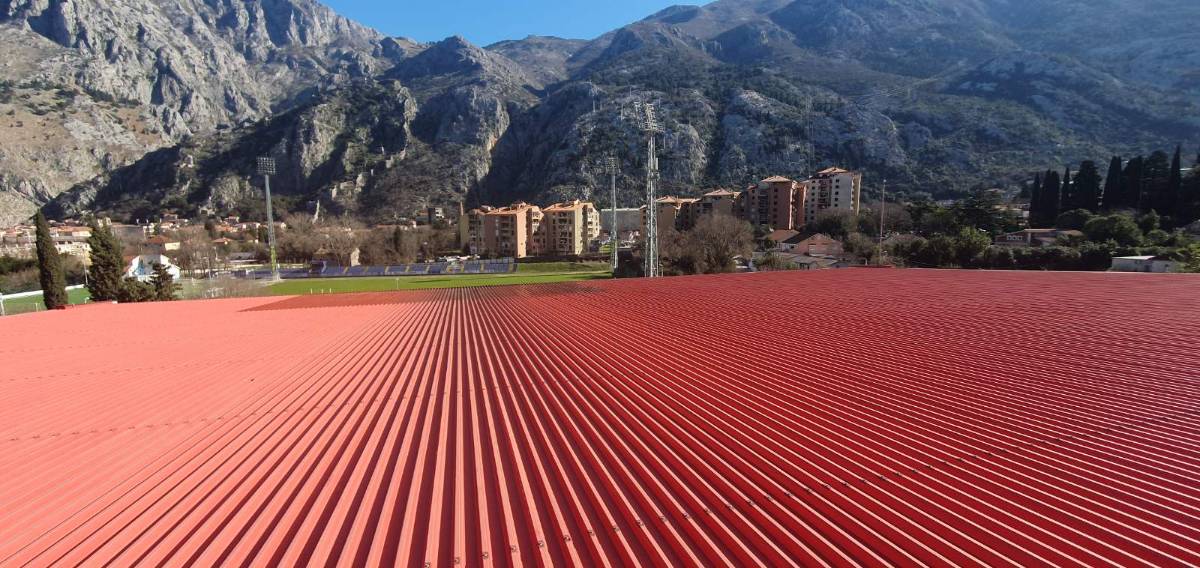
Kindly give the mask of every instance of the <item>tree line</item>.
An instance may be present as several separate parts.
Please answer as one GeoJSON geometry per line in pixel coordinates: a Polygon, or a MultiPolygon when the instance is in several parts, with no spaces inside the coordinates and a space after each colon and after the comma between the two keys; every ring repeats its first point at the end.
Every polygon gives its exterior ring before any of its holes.
{"type": "MultiPolygon", "coordinates": [[[[169,271],[160,263],[153,264],[153,274],[149,282],[142,282],[135,278],[125,276],[125,265],[120,242],[110,226],[92,220],[89,225],[91,233],[88,239],[90,264],[87,268],[87,287],[92,301],[138,302],[174,300],[178,287],[169,271]]],[[[69,305],[63,261],[52,239],[47,220],[40,210],[35,216],[35,243],[39,276],[45,307],[50,310],[61,309],[69,305]]]]}
{"type": "Polygon", "coordinates": [[[1172,157],[1162,151],[1156,151],[1148,157],[1138,156],[1126,161],[1120,156],[1114,156],[1110,159],[1106,174],[1102,176],[1096,162],[1090,160],[1081,162],[1078,172],[1073,173],[1069,167],[1061,173],[1051,170],[1036,175],[1028,193],[1030,201],[1030,226],[1034,228],[1048,228],[1054,226],[1060,214],[1070,211],[1083,210],[1093,213],[1133,210],[1144,214],[1153,211],[1165,218],[1173,226],[1184,226],[1200,219],[1200,154],[1186,177],[1182,172],[1182,148],[1177,146],[1172,157]]]}

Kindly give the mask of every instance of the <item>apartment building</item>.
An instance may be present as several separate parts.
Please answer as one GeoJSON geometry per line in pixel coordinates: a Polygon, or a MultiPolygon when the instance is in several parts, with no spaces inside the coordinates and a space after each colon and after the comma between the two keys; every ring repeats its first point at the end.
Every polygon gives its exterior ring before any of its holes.
{"type": "Polygon", "coordinates": [[[804,226],[804,213],[806,209],[807,185],[781,176],[774,176],[763,180],[756,185],[750,187],[739,195],[736,202],[736,208],[741,217],[754,224],[770,227],[777,230],[797,230],[804,226]]]}
{"type": "Polygon", "coordinates": [[[658,213],[657,220],[659,228],[673,228],[680,231],[686,231],[693,227],[697,219],[699,198],[684,198],[670,196],[657,199],[657,209],[658,213]]]}
{"type": "Polygon", "coordinates": [[[589,253],[589,244],[599,237],[601,228],[600,213],[592,203],[578,200],[568,202],[556,203],[542,210],[543,216],[536,234],[536,254],[551,256],[576,256],[589,253]]]}
{"type": "Polygon", "coordinates": [[[482,254],[486,252],[486,244],[484,238],[484,221],[486,214],[496,209],[490,206],[483,206],[466,211],[459,219],[459,239],[471,254],[482,254]]]}
{"type": "Polygon", "coordinates": [[[482,244],[481,253],[504,257],[523,258],[535,253],[534,240],[544,215],[538,207],[521,202],[509,206],[495,209],[482,214],[482,221],[480,229],[483,237],[478,239],[482,244]]]}
{"type": "Polygon", "coordinates": [[[732,216],[739,216],[737,202],[741,192],[734,191],[723,189],[718,189],[704,194],[695,206],[697,219],[705,215],[716,214],[722,214],[732,216]]]}
{"type": "MultiPolygon", "coordinates": [[[[61,255],[73,256],[85,259],[90,255],[90,247],[87,241],[91,234],[90,228],[86,226],[55,225],[50,227],[50,235],[57,251],[61,255]]],[[[36,255],[36,243],[35,228],[31,225],[19,225],[19,226],[4,230],[0,235],[0,254],[16,257],[32,257],[36,255]]]]}
{"type": "Polygon", "coordinates": [[[805,224],[813,222],[819,212],[826,210],[836,210],[849,211],[857,214],[860,209],[862,174],[838,168],[829,168],[819,172],[802,183],[807,189],[808,198],[803,209],[804,215],[803,220],[805,224]]]}

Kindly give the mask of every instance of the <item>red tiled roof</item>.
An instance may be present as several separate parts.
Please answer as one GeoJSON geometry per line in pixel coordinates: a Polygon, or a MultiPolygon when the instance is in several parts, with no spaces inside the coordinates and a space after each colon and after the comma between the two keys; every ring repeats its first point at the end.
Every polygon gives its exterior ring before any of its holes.
{"type": "Polygon", "coordinates": [[[840,270],[433,291],[120,305],[0,318],[0,402],[0,565],[293,565],[480,566],[518,563],[556,565],[1200,565],[1200,343],[1197,339],[1200,281],[1188,276],[895,270],[840,270]],[[66,328],[103,330],[103,335],[57,333],[66,328]]]}
{"type": "Polygon", "coordinates": [[[794,180],[781,176],[773,176],[762,180],[762,183],[773,183],[790,182],[794,180]]]}
{"type": "Polygon", "coordinates": [[[766,239],[777,243],[781,243],[800,235],[799,231],[784,229],[777,229],[767,235],[766,239]]]}

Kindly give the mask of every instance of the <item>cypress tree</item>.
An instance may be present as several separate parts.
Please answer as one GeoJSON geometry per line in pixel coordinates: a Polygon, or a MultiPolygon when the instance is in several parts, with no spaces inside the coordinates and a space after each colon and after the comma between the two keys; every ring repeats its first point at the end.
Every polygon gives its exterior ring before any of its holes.
{"type": "Polygon", "coordinates": [[[1120,156],[1112,156],[1108,171],[1104,181],[1103,197],[1103,207],[1108,210],[1120,208],[1122,205],[1120,201],[1122,193],[1122,160],[1120,156]]]}
{"type": "Polygon", "coordinates": [[[1156,151],[1143,163],[1142,175],[1144,191],[1142,206],[1143,211],[1155,210],[1161,215],[1172,215],[1167,200],[1167,188],[1169,181],[1169,174],[1170,162],[1166,152],[1156,151]]]}
{"type": "Polygon", "coordinates": [[[1031,195],[1029,205],[1029,216],[1028,221],[1031,227],[1035,225],[1040,216],[1041,204],[1041,191],[1042,181],[1041,174],[1035,174],[1034,181],[1031,190],[1031,195]]]}
{"type": "Polygon", "coordinates": [[[1182,185],[1180,195],[1180,213],[1181,221],[1180,225],[1185,225],[1200,219],[1200,157],[1198,157],[1196,163],[1185,178],[1182,181],[1182,185]]]}
{"type": "Polygon", "coordinates": [[[36,246],[40,283],[43,294],[43,302],[48,311],[65,306],[69,303],[61,260],[51,237],[47,220],[40,210],[35,216],[36,246]]]}
{"type": "Polygon", "coordinates": [[[1061,182],[1059,174],[1055,171],[1048,171],[1043,181],[1039,211],[1039,217],[1037,223],[1037,228],[1046,228],[1052,226],[1056,219],[1059,213],[1060,202],[1061,182]]]}
{"type": "Polygon", "coordinates": [[[1181,198],[1182,180],[1181,147],[1177,146],[1171,162],[1167,185],[1164,200],[1164,205],[1171,211],[1170,215],[1173,217],[1178,216],[1179,212],[1178,210],[1181,198]]]}
{"type": "Polygon", "coordinates": [[[1125,167],[1122,176],[1122,188],[1121,207],[1138,209],[1142,206],[1143,198],[1143,166],[1144,158],[1139,156],[1130,160],[1125,167]]]}
{"type": "Polygon", "coordinates": [[[94,301],[117,301],[122,297],[124,263],[120,243],[108,225],[102,225],[94,220],[90,223],[91,235],[88,240],[91,264],[88,270],[89,278],[88,289],[94,301]]]}
{"type": "Polygon", "coordinates": [[[1083,162],[1079,171],[1075,178],[1073,195],[1075,196],[1075,203],[1073,208],[1085,209],[1094,213],[1099,210],[1100,184],[1101,179],[1095,161],[1088,160],[1083,162]]]}

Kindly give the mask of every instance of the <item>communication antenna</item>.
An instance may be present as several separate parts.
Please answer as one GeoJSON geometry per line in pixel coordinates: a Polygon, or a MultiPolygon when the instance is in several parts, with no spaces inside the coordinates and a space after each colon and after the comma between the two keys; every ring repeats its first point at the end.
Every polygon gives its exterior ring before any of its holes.
{"type": "Polygon", "coordinates": [[[645,276],[650,278],[661,277],[657,223],[657,209],[656,204],[658,187],[660,176],[656,145],[656,136],[664,131],[656,115],[656,110],[654,104],[634,101],[634,116],[641,130],[646,134],[647,142],[646,222],[645,251],[645,276]]]}
{"type": "Polygon", "coordinates": [[[272,278],[279,279],[276,251],[276,243],[273,218],[273,212],[270,185],[270,176],[276,174],[276,168],[275,159],[268,157],[259,157],[257,160],[257,173],[264,176],[268,237],[272,278]]]}
{"type": "Polygon", "coordinates": [[[615,275],[618,268],[620,235],[618,216],[617,194],[616,179],[619,172],[619,164],[616,156],[610,155],[605,159],[604,166],[605,172],[609,174],[611,191],[612,233],[610,236],[611,260],[611,269],[615,275]]]}

